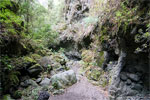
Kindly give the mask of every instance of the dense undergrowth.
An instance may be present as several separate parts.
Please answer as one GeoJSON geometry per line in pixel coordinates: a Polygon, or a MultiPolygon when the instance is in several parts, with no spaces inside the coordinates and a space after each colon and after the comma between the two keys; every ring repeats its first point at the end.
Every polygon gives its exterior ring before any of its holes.
{"type": "MultiPolygon", "coordinates": [[[[110,2],[99,0],[94,0],[92,7],[86,15],[89,16],[82,19],[85,26],[82,32],[79,27],[80,23],[77,23],[75,29],[69,24],[64,21],[62,13],[64,13],[64,1],[57,5],[58,7],[52,3],[52,1],[50,0],[48,8],[45,8],[34,0],[28,1],[30,0],[8,0],[0,2],[0,48],[1,52],[0,59],[0,78],[0,92],[4,94],[10,93],[12,96],[20,98],[22,95],[20,91],[16,91],[18,86],[20,85],[21,76],[24,76],[24,73],[27,74],[34,79],[37,74],[32,76],[28,71],[28,69],[32,69],[34,67],[38,68],[40,72],[46,69],[41,68],[38,62],[41,57],[46,56],[53,56],[56,62],[63,63],[62,59],[65,58],[64,54],[65,50],[64,48],[59,50],[61,52],[55,52],[55,50],[51,50],[50,51],[51,47],[60,46],[58,38],[60,33],[68,29],[67,33],[68,37],[72,35],[71,33],[72,31],[73,35],[70,39],[71,40],[74,35],[77,37],[75,42],[81,42],[80,45],[85,44],[77,51],[81,53],[82,63],[84,65],[82,69],[86,76],[91,80],[97,81],[96,85],[100,85],[104,88],[112,83],[111,76],[107,76],[110,72],[105,69],[105,64],[108,63],[111,65],[113,61],[118,60],[119,53],[121,53],[115,49],[124,49],[130,52],[132,51],[137,54],[141,53],[148,53],[150,46],[150,8],[147,4],[147,1],[135,0],[118,0],[110,2]],[[118,55],[111,55],[113,59],[112,61],[107,61],[105,56],[106,51],[115,53],[119,52],[118,55]],[[97,27],[91,32],[84,32],[87,28],[91,28],[92,25],[97,27]],[[125,45],[121,41],[123,40],[127,43],[126,47],[121,47],[125,45]],[[131,46],[133,50],[128,50],[131,46]],[[59,23],[64,24],[61,26],[59,26],[59,23]],[[56,28],[64,27],[59,30],[56,28]],[[25,69],[27,72],[22,73],[25,69]],[[91,38],[86,38],[89,36],[91,38]],[[84,40],[79,40],[82,38],[84,40]]],[[[48,65],[47,73],[52,70],[52,66],[48,65]]],[[[64,70],[68,70],[65,66],[64,70]]],[[[64,45],[66,46],[68,42],[64,45]]]]}
{"type": "Polygon", "coordinates": [[[146,4],[141,1],[131,1],[125,0],[124,2],[123,0],[113,12],[115,12],[109,17],[106,20],[105,24],[102,25],[101,30],[101,36],[100,40],[101,42],[105,42],[115,38],[117,41],[118,39],[118,37],[128,37],[129,35],[133,35],[134,37],[134,42],[142,44],[141,47],[135,48],[136,49],[135,52],[143,52],[149,48],[149,40],[150,36],[149,27],[150,26],[149,19],[149,10],[150,10],[148,6],[146,6],[146,4]],[[132,34],[129,34],[132,27],[133,29],[131,33],[132,34]],[[140,3],[142,3],[143,4],[141,6],[140,3]],[[138,31],[137,29],[138,27],[138,31]]]}
{"type": "MultiPolygon", "coordinates": [[[[23,73],[20,71],[28,66],[36,64],[38,60],[39,59],[43,56],[50,54],[50,50],[46,49],[51,45],[57,43],[56,39],[58,35],[58,33],[53,30],[52,31],[51,25],[52,27],[52,23],[48,22],[50,21],[49,14],[49,9],[47,9],[42,6],[37,2],[33,0],[31,1],[21,0],[12,1],[14,0],[4,0],[0,1],[0,48],[1,52],[0,59],[0,89],[0,94],[13,93],[17,88],[17,87],[20,83],[20,77],[23,73]],[[11,89],[9,88],[13,88],[13,90],[11,89]]],[[[13,95],[17,95],[21,92],[14,92],[17,93],[13,95]]]]}

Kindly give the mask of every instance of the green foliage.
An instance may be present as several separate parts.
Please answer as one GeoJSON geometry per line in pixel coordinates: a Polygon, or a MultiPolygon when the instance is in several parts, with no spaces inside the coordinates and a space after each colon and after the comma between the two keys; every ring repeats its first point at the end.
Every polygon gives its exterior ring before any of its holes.
{"type": "Polygon", "coordinates": [[[4,64],[5,68],[3,69],[8,70],[9,70],[9,71],[13,69],[15,67],[11,65],[10,62],[11,59],[7,56],[4,56],[2,60],[0,61],[4,64]]]}
{"type": "Polygon", "coordinates": [[[36,61],[30,57],[26,56],[23,58],[24,62],[29,63],[29,62],[32,63],[36,63],[36,61]]]}
{"type": "Polygon", "coordinates": [[[97,60],[98,66],[100,66],[101,67],[105,59],[104,58],[104,52],[102,50],[99,54],[99,58],[97,60]]]}
{"type": "Polygon", "coordinates": [[[33,54],[29,55],[32,56],[30,57],[37,61],[41,58],[41,56],[37,54],[33,54]]]}
{"type": "Polygon", "coordinates": [[[6,94],[8,95],[4,95],[2,100],[15,100],[13,99],[12,99],[10,95],[6,94]]]}
{"type": "Polygon", "coordinates": [[[139,29],[138,32],[139,33],[135,35],[135,42],[138,43],[142,43],[142,45],[135,50],[136,53],[140,52],[144,52],[143,51],[148,49],[150,46],[149,41],[150,43],[150,24],[147,24],[147,28],[145,33],[143,29],[139,29]]]}
{"type": "Polygon", "coordinates": [[[149,46],[150,38],[150,24],[146,24],[150,22],[149,21],[148,17],[150,16],[149,8],[147,7],[143,7],[142,9],[138,0],[137,3],[133,4],[132,3],[130,0],[125,0],[121,1],[119,6],[114,10],[113,9],[113,13],[111,12],[110,11],[111,16],[107,17],[109,19],[106,19],[104,24],[101,27],[100,42],[105,44],[110,42],[113,39],[117,39],[117,37],[123,37],[127,39],[130,34],[134,27],[137,28],[138,30],[138,32],[134,31],[137,32],[131,35],[135,35],[135,42],[141,46],[137,48],[135,52],[147,52],[148,49],[150,45],[149,46]],[[143,19],[144,21],[143,23],[140,19],[143,19]],[[139,27],[142,29],[138,29],[139,27]],[[140,26],[143,25],[142,27],[140,26]]]}
{"type": "MultiPolygon", "coordinates": [[[[60,48],[58,52],[62,54],[66,51],[65,50],[64,48],[60,48]]],[[[65,58],[65,55],[64,56],[65,58]]]]}
{"type": "Polygon", "coordinates": [[[22,99],[25,100],[37,100],[38,96],[39,96],[39,92],[43,90],[42,87],[38,87],[40,86],[36,87],[30,86],[29,87],[23,90],[22,93],[22,99]]]}
{"type": "Polygon", "coordinates": [[[125,33],[126,33],[128,25],[134,21],[137,20],[138,17],[135,12],[137,11],[138,6],[134,7],[135,8],[130,8],[128,7],[129,3],[127,0],[126,0],[122,2],[121,3],[119,10],[116,11],[115,15],[114,20],[116,24],[118,29],[116,29],[116,34],[121,26],[122,27],[124,32],[125,33]]]}
{"type": "Polygon", "coordinates": [[[4,0],[0,5],[1,10],[0,11],[0,23],[4,23],[2,24],[6,27],[4,28],[8,30],[5,32],[13,34],[15,34],[19,32],[14,28],[21,28],[22,27],[21,24],[22,21],[20,17],[15,14],[11,9],[10,11],[10,7],[8,10],[7,6],[13,7],[12,6],[12,2],[11,4],[10,0],[6,1],[4,0]]]}
{"type": "Polygon", "coordinates": [[[12,5],[10,0],[5,1],[7,0],[2,0],[0,4],[0,8],[1,8],[5,9],[7,5],[13,6],[12,5]]]}
{"type": "Polygon", "coordinates": [[[124,0],[126,1],[122,1],[119,6],[119,7],[115,9],[113,15],[112,13],[110,17],[109,15],[109,20],[110,18],[109,22],[108,19],[105,24],[101,27],[101,31],[100,34],[101,32],[100,42],[102,43],[109,40],[111,36],[112,37],[117,36],[123,35],[121,36],[126,36],[128,32],[127,31],[129,27],[129,25],[130,25],[136,21],[139,17],[138,13],[137,15],[138,6],[132,7],[130,7],[130,2],[129,4],[128,0],[124,0]]]}
{"type": "Polygon", "coordinates": [[[21,98],[22,95],[22,91],[20,90],[18,90],[14,92],[13,97],[17,98],[21,98]]]}
{"type": "Polygon", "coordinates": [[[11,60],[8,56],[4,56],[1,61],[2,61],[3,68],[4,74],[4,78],[2,80],[5,82],[3,84],[5,85],[4,90],[5,91],[6,90],[10,90],[8,89],[12,86],[15,86],[19,84],[19,80],[18,76],[20,75],[20,72],[15,70],[15,67],[14,66],[10,64],[11,60]]]}
{"type": "MultiPolygon", "coordinates": [[[[19,71],[12,71],[8,74],[8,82],[11,82],[12,85],[16,85],[19,84],[19,78],[18,78],[18,75],[20,75],[20,72],[19,71]]],[[[9,84],[10,84],[10,83],[9,84]]]]}
{"type": "Polygon", "coordinates": [[[47,73],[49,73],[51,71],[52,67],[52,66],[48,64],[47,69],[47,73]]]}
{"type": "Polygon", "coordinates": [[[100,77],[101,74],[99,70],[94,69],[90,72],[89,77],[90,75],[90,79],[97,81],[101,78],[100,77]]]}
{"type": "Polygon", "coordinates": [[[57,17],[55,13],[51,13],[54,11],[50,9],[47,9],[37,2],[33,0],[31,1],[27,0],[26,2],[26,0],[22,0],[22,2],[20,4],[20,8],[19,12],[22,17],[25,21],[25,26],[28,33],[29,33],[28,38],[32,39],[37,42],[40,47],[42,48],[47,47],[53,44],[57,44],[58,41],[56,39],[58,35],[58,33],[52,29],[52,24],[53,26],[56,21],[57,17]],[[55,15],[55,18],[52,19],[52,17],[54,17],[55,15]]]}
{"type": "Polygon", "coordinates": [[[57,0],[56,2],[58,3],[54,3],[55,1],[56,0],[49,0],[49,4],[48,2],[49,6],[48,10],[49,8],[49,13],[48,16],[49,14],[49,19],[52,25],[56,25],[57,23],[65,21],[64,20],[63,16],[65,5],[65,0],[57,0]]]}
{"type": "Polygon", "coordinates": [[[20,82],[18,77],[20,74],[20,72],[13,70],[12,69],[9,73],[8,72],[6,76],[5,74],[5,79],[4,83],[3,83],[5,87],[4,86],[4,91],[7,91],[11,88],[9,87],[16,86],[20,83],[18,82],[20,82]]]}
{"type": "Polygon", "coordinates": [[[45,45],[43,46],[47,47],[51,45],[59,43],[58,42],[56,38],[58,37],[58,33],[52,30],[49,25],[46,26],[41,27],[41,30],[40,27],[37,33],[33,33],[33,39],[37,41],[38,42],[40,43],[38,44],[45,45]]]}

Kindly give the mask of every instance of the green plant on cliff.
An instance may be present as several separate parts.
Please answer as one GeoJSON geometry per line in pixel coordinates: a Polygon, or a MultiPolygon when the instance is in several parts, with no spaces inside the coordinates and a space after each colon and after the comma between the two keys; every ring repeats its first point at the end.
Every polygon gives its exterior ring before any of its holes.
{"type": "Polygon", "coordinates": [[[19,80],[18,75],[20,75],[20,72],[15,70],[15,66],[11,65],[10,63],[11,59],[7,56],[4,56],[2,60],[1,59],[3,69],[2,67],[2,69],[5,74],[2,79],[4,83],[2,84],[5,86],[3,90],[6,91],[8,91],[11,86],[15,86],[19,84],[19,80]]]}
{"type": "Polygon", "coordinates": [[[0,13],[0,23],[2,23],[5,28],[5,33],[15,34],[19,33],[19,30],[18,29],[20,28],[21,29],[22,28],[21,23],[22,22],[21,17],[17,16],[11,9],[10,11],[10,7],[12,9],[15,4],[13,5],[11,1],[9,0],[6,1],[4,0],[0,3],[0,10],[1,8],[0,13]],[[19,28],[17,29],[15,28],[19,28]]]}
{"type": "Polygon", "coordinates": [[[147,51],[150,46],[149,41],[150,43],[150,24],[147,24],[147,27],[145,33],[143,29],[139,29],[138,32],[139,33],[135,35],[135,42],[138,43],[142,43],[142,45],[135,50],[136,53],[140,52],[144,52],[147,51]]]}
{"type": "Polygon", "coordinates": [[[130,7],[130,4],[128,0],[127,0],[120,2],[120,5],[114,10],[111,12],[115,12],[109,16],[109,21],[107,18],[105,21],[106,23],[102,25],[100,33],[101,33],[100,40],[101,44],[102,43],[109,40],[111,38],[109,37],[119,36],[121,32],[122,33],[124,33],[121,35],[125,36],[128,33],[127,30],[130,24],[131,24],[137,21],[139,17],[138,13],[137,15],[138,5],[133,7],[130,7]]]}
{"type": "Polygon", "coordinates": [[[116,11],[114,19],[114,23],[116,23],[115,29],[116,27],[115,31],[116,29],[116,33],[113,34],[116,34],[118,32],[120,27],[122,27],[125,34],[126,32],[129,24],[130,24],[137,20],[139,16],[136,14],[136,13],[138,6],[136,6],[133,8],[129,7],[130,5],[128,1],[129,0],[124,0],[126,1],[121,2],[121,4],[119,8],[120,9],[116,11]]]}

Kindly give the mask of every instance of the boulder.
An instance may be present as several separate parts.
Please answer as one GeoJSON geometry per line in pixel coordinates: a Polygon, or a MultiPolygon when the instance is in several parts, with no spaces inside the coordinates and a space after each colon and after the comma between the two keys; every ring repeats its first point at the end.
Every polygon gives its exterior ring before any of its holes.
{"type": "Polygon", "coordinates": [[[53,61],[51,56],[46,56],[44,57],[39,60],[39,64],[43,67],[47,69],[48,65],[51,65],[53,61]]]}
{"type": "Polygon", "coordinates": [[[43,70],[43,68],[38,64],[36,64],[34,65],[27,69],[27,70],[31,76],[35,77],[39,75],[43,70]]]}
{"type": "Polygon", "coordinates": [[[40,83],[42,80],[42,78],[39,78],[35,81],[38,83],[40,83]]]}
{"type": "Polygon", "coordinates": [[[50,70],[59,68],[61,65],[60,63],[56,61],[56,59],[52,56],[46,56],[42,58],[41,58],[39,62],[40,65],[46,70],[50,70]]]}
{"type": "Polygon", "coordinates": [[[130,73],[127,74],[128,78],[132,79],[131,80],[136,82],[140,80],[140,77],[138,75],[134,74],[128,74],[130,73]]]}
{"type": "Polygon", "coordinates": [[[65,54],[69,59],[76,60],[81,60],[81,58],[82,58],[80,53],[75,51],[69,51],[71,52],[66,52],[65,54]]]}
{"type": "Polygon", "coordinates": [[[25,75],[27,73],[26,70],[27,69],[32,66],[36,64],[36,61],[32,58],[28,56],[23,56],[25,57],[13,58],[12,57],[11,64],[14,66],[16,66],[16,70],[20,71],[22,75],[25,75]]]}
{"type": "Polygon", "coordinates": [[[129,79],[128,79],[126,84],[129,85],[131,85],[132,81],[129,79]]]}
{"type": "Polygon", "coordinates": [[[122,81],[126,81],[128,79],[125,73],[121,73],[120,78],[122,81]]]}
{"type": "Polygon", "coordinates": [[[20,83],[21,86],[26,88],[26,87],[30,86],[37,87],[38,85],[36,82],[31,79],[27,79],[29,80],[25,80],[25,81],[20,83]]]}
{"type": "Polygon", "coordinates": [[[137,69],[130,65],[128,65],[128,70],[130,73],[134,73],[138,70],[137,69]]]}
{"type": "Polygon", "coordinates": [[[141,91],[143,88],[144,87],[140,84],[133,84],[131,88],[134,90],[141,91]]]}
{"type": "MultiPolygon", "coordinates": [[[[18,66],[23,66],[24,68],[28,68],[37,63],[36,62],[36,61],[30,57],[26,56],[22,58],[21,59],[21,60],[18,66]]],[[[19,61],[20,60],[16,61],[19,62],[19,61]]]]}
{"type": "Polygon", "coordinates": [[[44,78],[40,83],[41,86],[50,85],[50,79],[48,78],[44,78]]]}
{"type": "Polygon", "coordinates": [[[43,91],[39,93],[39,96],[37,100],[48,100],[50,96],[50,95],[47,91],[43,91]]]}
{"type": "Polygon", "coordinates": [[[64,87],[70,86],[77,82],[77,80],[75,72],[72,70],[67,70],[69,71],[65,71],[65,72],[54,75],[51,77],[51,83],[54,88],[59,89],[66,88],[64,87]]]}

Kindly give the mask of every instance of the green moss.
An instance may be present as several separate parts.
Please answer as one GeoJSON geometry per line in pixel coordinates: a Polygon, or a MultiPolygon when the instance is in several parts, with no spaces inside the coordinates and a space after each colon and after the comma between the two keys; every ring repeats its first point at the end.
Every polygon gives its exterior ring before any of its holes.
{"type": "Polygon", "coordinates": [[[93,69],[95,70],[92,70],[90,74],[88,75],[90,75],[90,79],[97,81],[101,78],[100,77],[101,74],[99,70],[93,69]]]}
{"type": "Polygon", "coordinates": [[[35,68],[41,67],[40,64],[36,64],[31,67],[30,68],[30,69],[35,68]]]}
{"type": "Polygon", "coordinates": [[[106,87],[108,84],[107,80],[106,79],[104,80],[103,81],[101,86],[103,87],[106,87]]]}
{"type": "Polygon", "coordinates": [[[22,94],[22,91],[20,90],[18,90],[14,92],[13,97],[17,99],[17,98],[21,98],[22,94]]]}
{"type": "Polygon", "coordinates": [[[45,50],[40,50],[39,49],[38,54],[43,56],[47,55],[47,51],[45,50]]]}
{"type": "Polygon", "coordinates": [[[14,28],[12,27],[17,26],[18,28],[22,28],[21,23],[22,22],[21,17],[20,17],[15,14],[17,12],[15,12],[17,9],[17,5],[15,4],[16,3],[9,0],[6,1],[2,1],[0,4],[0,10],[1,8],[0,15],[0,23],[4,23],[5,24],[5,28],[7,28],[7,35],[8,33],[11,34],[9,33],[13,34],[17,34],[19,32],[14,28]]]}
{"type": "Polygon", "coordinates": [[[39,87],[35,87],[29,86],[29,87],[23,90],[22,93],[22,100],[37,100],[37,99],[39,95],[39,93],[42,89],[42,87],[38,86],[39,87]]]}
{"type": "Polygon", "coordinates": [[[8,94],[6,95],[4,95],[2,100],[13,100],[15,99],[12,99],[10,95],[8,94]]]}
{"type": "Polygon", "coordinates": [[[26,56],[23,58],[24,62],[29,62],[36,63],[36,62],[33,58],[26,56]]]}
{"type": "Polygon", "coordinates": [[[35,60],[37,60],[41,58],[42,57],[38,54],[32,54],[30,55],[32,59],[33,58],[35,60]]]}
{"type": "Polygon", "coordinates": [[[99,54],[99,56],[97,60],[98,67],[99,65],[101,67],[104,61],[104,52],[102,50],[99,54]]]}

